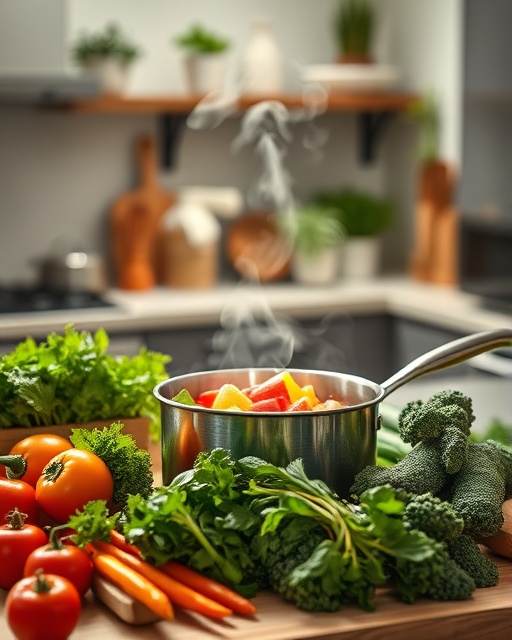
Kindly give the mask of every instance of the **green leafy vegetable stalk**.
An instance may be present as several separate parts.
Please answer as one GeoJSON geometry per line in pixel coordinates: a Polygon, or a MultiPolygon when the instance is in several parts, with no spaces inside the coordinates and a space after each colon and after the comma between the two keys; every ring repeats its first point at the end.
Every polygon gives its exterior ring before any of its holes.
{"type": "Polygon", "coordinates": [[[436,552],[436,542],[420,531],[406,528],[403,519],[405,503],[398,498],[390,485],[371,489],[361,496],[359,507],[339,500],[322,481],[309,479],[306,475],[301,460],[295,460],[284,469],[254,458],[244,458],[239,462],[242,468],[251,478],[248,494],[255,497],[251,507],[262,514],[261,538],[255,541],[258,558],[268,568],[271,586],[301,609],[334,611],[344,604],[355,603],[365,610],[374,610],[375,587],[388,582],[392,566],[399,562],[422,563],[436,552]],[[317,526],[310,531],[304,531],[305,521],[317,526]]]}
{"type": "Polygon", "coordinates": [[[121,433],[124,426],[120,421],[102,429],[95,428],[91,430],[82,428],[73,428],[69,439],[76,448],[88,450],[94,453],[103,460],[111,472],[114,485],[113,502],[122,508],[126,507],[129,494],[136,494],[146,499],[152,492],[154,479],[151,469],[152,464],[151,457],[148,451],[139,448],[131,435],[121,433]]]}
{"type": "Polygon", "coordinates": [[[176,559],[230,586],[246,596],[254,595],[259,587],[259,576],[261,569],[251,556],[251,539],[258,531],[260,519],[252,513],[244,503],[247,497],[242,492],[248,482],[229,453],[221,448],[212,452],[199,454],[192,469],[181,473],[167,486],[157,488],[147,500],[139,496],[130,496],[128,500],[127,520],[124,526],[124,532],[128,540],[140,548],[143,556],[158,565],[170,559],[176,559]]]}
{"type": "Polygon", "coordinates": [[[115,357],[107,353],[109,339],[105,330],[99,329],[94,334],[84,331],[78,332],[68,323],[63,334],[51,333],[46,340],[38,344],[31,337],[19,343],[13,351],[0,358],[0,428],[27,426],[44,426],[146,416],[150,418],[152,432],[155,437],[159,429],[159,404],[152,392],[155,386],[167,377],[165,365],[172,359],[168,356],[142,348],[138,354],[132,357],[123,356],[115,357]]]}

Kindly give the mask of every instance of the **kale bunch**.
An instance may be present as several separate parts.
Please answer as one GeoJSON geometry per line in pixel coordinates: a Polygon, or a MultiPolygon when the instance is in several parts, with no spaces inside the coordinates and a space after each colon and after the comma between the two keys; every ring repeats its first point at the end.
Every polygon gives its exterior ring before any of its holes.
{"type": "Polygon", "coordinates": [[[356,604],[369,612],[375,608],[375,587],[386,584],[391,574],[391,567],[399,561],[419,564],[434,554],[437,548],[435,541],[419,531],[406,528],[403,521],[404,505],[391,486],[378,487],[365,492],[357,506],[338,499],[322,481],[309,479],[305,474],[301,460],[295,460],[285,468],[281,468],[249,456],[238,463],[251,480],[246,494],[254,497],[250,509],[263,518],[260,537],[256,538],[253,545],[256,557],[267,570],[270,586],[301,609],[317,611],[336,611],[344,604],[356,604]]]}

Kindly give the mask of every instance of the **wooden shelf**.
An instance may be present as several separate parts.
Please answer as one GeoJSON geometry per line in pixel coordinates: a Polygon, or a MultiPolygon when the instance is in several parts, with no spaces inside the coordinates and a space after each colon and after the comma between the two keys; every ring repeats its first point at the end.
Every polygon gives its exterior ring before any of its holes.
{"type": "MultiPolygon", "coordinates": [[[[190,113],[202,99],[198,96],[180,94],[165,96],[124,97],[105,96],[89,99],[80,100],[60,105],[67,110],[82,113],[125,113],[129,114],[138,113],[173,114],[184,115],[190,113]]],[[[369,111],[373,112],[388,111],[401,111],[418,97],[412,94],[398,93],[341,93],[329,95],[328,100],[327,111],[369,111]]],[[[296,94],[282,94],[257,97],[241,96],[236,101],[236,110],[242,112],[259,102],[269,100],[277,100],[290,109],[304,107],[303,96],[296,94]]]]}
{"type": "MultiPolygon", "coordinates": [[[[162,162],[165,167],[169,168],[173,166],[175,152],[179,137],[188,116],[201,101],[201,96],[178,95],[161,95],[138,97],[126,97],[104,96],[79,100],[57,105],[47,105],[53,108],[60,108],[72,113],[89,114],[153,114],[161,117],[162,162]]],[[[360,154],[361,163],[369,163],[374,159],[376,146],[385,126],[394,115],[405,110],[410,103],[417,99],[417,95],[406,93],[384,93],[334,93],[328,96],[326,112],[355,112],[359,114],[360,154]]],[[[271,100],[278,101],[291,110],[305,107],[303,96],[298,94],[281,94],[255,97],[249,96],[239,96],[230,107],[230,115],[239,115],[259,102],[271,100]]]]}

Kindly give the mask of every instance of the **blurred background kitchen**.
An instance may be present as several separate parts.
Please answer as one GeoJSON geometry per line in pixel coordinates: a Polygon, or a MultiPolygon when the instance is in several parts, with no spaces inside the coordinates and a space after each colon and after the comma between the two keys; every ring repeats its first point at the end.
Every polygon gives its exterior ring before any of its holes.
{"type": "MultiPolygon", "coordinates": [[[[322,316],[365,288],[391,277],[406,285],[397,295],[411,302],[415,290],[423,303],[410,315],[424,318],[461,291],[477,291],[479,300],[499,305],[499,315],[469,322],[465,310],[440,324],[441,338],[483,327],[510,325],[512,221],[510,168],[510,25],[512,4],[506,0],[376,0],[369,61],[348,59],[339,37],[340,0],[151,0],[0,0],[0,287],[5,290],[50,285],[74,288],[71,275],[51,258],[73,255],[75,276],[88,258],[94,284],[87,284],[113,303],[112,316],[66,316],[89,328],[105,323],[115,333],[137,332],[141,341],[174,352],[180,331],[192,325],[210,325],[200,337],[210,336],[227,299],[214,301],[206,295],[218,288],[260,280],[278,307],[294,315],[322,316]],[[320,279],[320,266],[295,265],[301,244],[299,223],[292,230],[274,215],[292,210],[304,213],[307,246],[327,211],[326,237],[337,237],[335,275],[321,301],[310,294],[315,313],[304,310],[288,290],[302,281],[316,289],[328,282],[320,279]],[[125,85],[105,88],[98,71],[85,71],[74,51],[83,36],[104,33],[113,24],[136,49],[125,85]],[[178,40],[197,25],[227,42],[221,88],[190,86],[185,66],[186,50],[178,40]],[[378,258],[348,257],[349,241],[360,233],[378,236],[378,258]],[[358,231],[364,209],[378,218],[373,229],[358,231]],[[117,311],[118,302],[139,317],[128,322],[117,311]],[[107,268],[104,281],[94,269],[94,258],[107,268]],[[274,147],[257,146],[265,131],[274,147]],[[268,97],[274,100],[266,110],[253,108],[268,97]],[[274,161],[273,172],[267,185],[260,182],[274,161]],[[350,207],[360,214],[351,228],[350,207]],[[261,72],[251,85],[250,69],[261,72]],[[317,216],[308,228],[307,213],[317,216]],[[430,298],[418,287],[427,283],[430,298]],[[157,330],[166,340],[152,340],[157,330]],[[183,317],[172,321],[178,307],[183,317]],[[166,342],[170,328],[176,337],[166,342]]],[[[59,326],[60,316],[19,316],[10,320],[0,316],[4,339],[59,326]]],[[[389,316],[389,297],[379,306],[375,292],[368,303],[382,315],[389,316]]],[[[383,375],[397,362],[386,362],[383,375]]]]}

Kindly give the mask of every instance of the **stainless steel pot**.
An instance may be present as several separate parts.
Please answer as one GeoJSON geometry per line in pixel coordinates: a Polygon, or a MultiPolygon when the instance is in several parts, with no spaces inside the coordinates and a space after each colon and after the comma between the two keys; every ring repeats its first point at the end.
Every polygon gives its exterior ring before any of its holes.
{"type": "Polygon", "coordinates": [[[37,259],[36,264],[39,269],[39,280],[42,287],[49,290],[65,293],[103,293],[107,287],[106,267],[103,259],[100,255],[79,251],[69,251],[69,252],[37,259]]]}
{"type": "Polygon", "coordinates": [[[321,371],[288,369],[300,386],[312,383],[319,398],[342,398],[349,405],[340,409],[319,412],[271,413],[220,411],[178,403],[171,399],[184,387],[195,397],[203,391],[218,388],[228,381],[242,388],[262,382],[279,371],[275,369],[252,368],[209,371],[180,376],[161,382],[153,392],[160,402],[162,422],[162,467],[164,484],[169,483],[178,473],[191,467],[197,453],[219,447],[230,449],[236,459],[252,454],[282,467],[294,459],[302,458],[308,477],[322,479],[342,497],[347,497],[355,476],[363,467],[376,462],[376,433],[380,426],[379,403],[397,388],[419,376],[457,364],[486,351],[512,344],[512,329],[503,329],[473,334],[446,344],[419,357],[381,384],[354,375],[321,371]]]}

